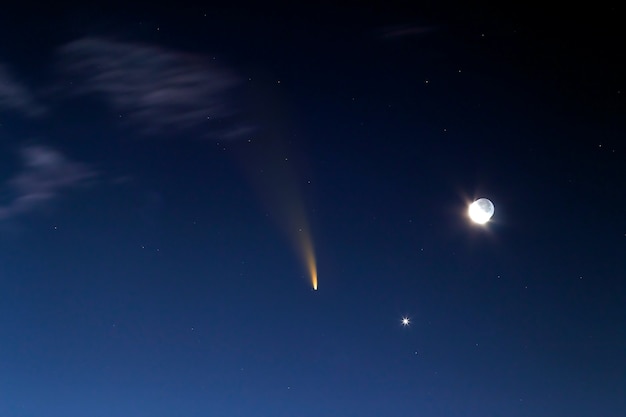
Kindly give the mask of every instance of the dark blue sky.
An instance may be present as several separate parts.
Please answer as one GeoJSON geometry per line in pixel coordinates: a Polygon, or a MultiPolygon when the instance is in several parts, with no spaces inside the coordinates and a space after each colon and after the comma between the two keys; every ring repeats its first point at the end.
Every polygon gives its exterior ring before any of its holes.
{"type": "Polygon", "coordinates": [[[555,13],[528,7],[492,8],[399,2],[370,7],[237,5],[199,7],[140,5],[118,10],[62,6],[2,13],[0,56],[0,417],[386,416],[620,417],[626,415],[626,172],[623,25],[610,5],[555,13]],[[473,225],[466,215],[468,202],[485,196],[495,203],[495,216],[484,226],[473,225]],[[320,289],[313,292],[305,258],[307,235],[314,248],[320,289]]]}

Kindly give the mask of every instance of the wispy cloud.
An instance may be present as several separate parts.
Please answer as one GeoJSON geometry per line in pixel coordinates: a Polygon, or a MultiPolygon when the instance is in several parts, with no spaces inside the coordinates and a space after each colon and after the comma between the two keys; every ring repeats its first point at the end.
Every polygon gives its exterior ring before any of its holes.
{"type": "Polygon", "coordinates": [[[32,145],[20,148],[20,155],[22,159],[22,165],[19,172],[5,183],[3,195],[10,194],[9,200],[0,204],[0,219],[7,219],[41,207],[58,197],[60,193],[69,188],[82,184],[97,175],[91,168],[84,164],[72,161],[60,152],[49,147],[38,145],[32,145]]]}
{"type": "Polygon", "coordinates": [[[394,26],[388,26],[383,28],[378,31],[379,36],[384,39],[394,39],[408,37],[413,36],[417,36],[432,32],[438,29],[438,27],[432,26],[406,25],[396,25],[394,26]]]}
{"type": "Polygon", "coordinates": [[[195,127],[206,126],[207,130],[212,129],[224,130],[224,120],[235,116],[234,108],[226,104],[228,91],[239,83],[239,79],[229,72],[203,57],[186,54],[142,44],[117,42],[96,38],[87,38],[67,44],[61,49],[62,69],[76,78],[76,92],[80,94],[100,93],[110,105],[126,119],[137,125],[144,133],[154,134],[195,127]]]}
{"type": "Polygon", "coordinates": [[[17,81],[5,66],[0,63],[0,110],[13,110],[18,111],[23,114],[30,117],[36,117],[45,113],[45,108],[39,104],[37,102],[27,88],[17,81]]]}

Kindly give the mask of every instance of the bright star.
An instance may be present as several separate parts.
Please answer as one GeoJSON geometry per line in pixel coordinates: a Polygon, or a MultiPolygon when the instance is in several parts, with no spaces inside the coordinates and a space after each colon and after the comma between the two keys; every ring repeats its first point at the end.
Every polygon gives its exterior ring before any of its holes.
{"type": "Polygon", "coordinates": [[[404,326],[408,326],[410,323],[410,319],[407,317],[403,317],[401,321],[402,325],[404,326]]]}

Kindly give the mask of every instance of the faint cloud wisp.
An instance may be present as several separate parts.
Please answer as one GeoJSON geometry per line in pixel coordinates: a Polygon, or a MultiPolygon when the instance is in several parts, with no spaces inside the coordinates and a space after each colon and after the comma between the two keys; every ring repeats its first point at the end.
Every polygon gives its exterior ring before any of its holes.
{"type": "Polygon", "coordinates": [[[54,199],[64,190],[79,185],[84,184],[90,179],[94,178],[96,174],[91,168],[84,164],[72,161],[60,152],[49,147],[38,145],[32,145],[20,148],[20,155],[22,159],[22,168],[15,176],[7,181],[4,188],[8,188],[11,196],[7,201],[0,205],[0,220],[7,219],[40,208],[54,199]]]}
{"type": "Polygon", "coordinates": [[[29,117],[36,117],[45,114],[45,108],[38,104],[29,91],[12,76],[6,67],[0,63],[0,110],[15,110],[29,117]]]}
{"type": "MultiPolygon", "coordinates": [[[[117,42],[96,38],[85,38],[66,45],[61,49],[62,67],[65,72],[78,78],[76,94],[101,94],[110,105],[137,126],[145,134],[165,133],[186,128],[205,126],[212,130],[223,130],[219,122],[235,115],[234,109],[226,103],[225,93],[240,82],[238,78],[203,57],[186,54],[141,44],[117,42]]],[[[241,129],[241,126],[234,126],[233,131],[241,129]]]]}
{"type": "Polygon", "coordinates": [[[438,29],[437,27],[433,26],[404,25],[403,25],[398,25],[394,26],[390,26],[382,28],[378,32],[379,37],[383,39],[395,39],[413,36],[423,35],[434,31],[438,29]]]}

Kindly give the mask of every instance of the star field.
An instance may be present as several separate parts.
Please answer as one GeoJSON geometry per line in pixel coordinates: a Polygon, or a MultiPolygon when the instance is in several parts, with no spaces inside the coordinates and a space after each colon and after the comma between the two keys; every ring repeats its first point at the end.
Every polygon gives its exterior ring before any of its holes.
{"type": "Polygon", "coordinates": [[[21,417],[180,416],[395,416],[620,417],[625,415],[626,278],[626,173],[624,77],[623,26],[614,7],[605,5],[570,6],[558,13],[515,4],[506,8],[394,2],[355,7],[322,4],[234,5],[132,4],[120,9],[53,4],[34,11],[16,6],[1,17],[0,65],[0,415],[21,417]],[[483,196],[494,203],[478,211],[479,225],[470,221],[469,204],[483,196]]]}

